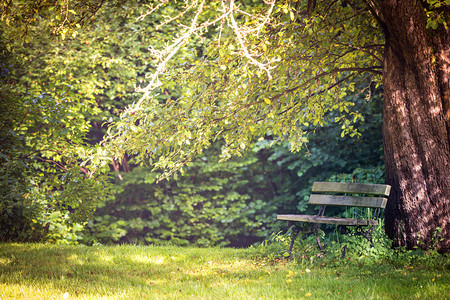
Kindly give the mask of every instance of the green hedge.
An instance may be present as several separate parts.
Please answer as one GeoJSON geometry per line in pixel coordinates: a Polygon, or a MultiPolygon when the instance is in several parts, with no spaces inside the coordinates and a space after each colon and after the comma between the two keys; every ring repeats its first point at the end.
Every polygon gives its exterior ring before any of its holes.
{"type": "Polygon", "coordinates": [[[88,225],[84,239],[85,243],[154,243],[169,242],[182,245],[191,244],[200,246],[219,245],[247,245],[249,241],[254,241],[264,236],[268,220],[274,220],[276,204],[271,202],[272,188],[267,183],[268,179],[265,175],[264,166],[254,153],[246,157],[219,163],[214,155],[201,157],[186,168],[184,175],[156,183],[157,174],[146,168],[139,167],[124,175],[124,180],[117,183],[115,187],[115,198],[97,211],[95,218],[88,225]]]}

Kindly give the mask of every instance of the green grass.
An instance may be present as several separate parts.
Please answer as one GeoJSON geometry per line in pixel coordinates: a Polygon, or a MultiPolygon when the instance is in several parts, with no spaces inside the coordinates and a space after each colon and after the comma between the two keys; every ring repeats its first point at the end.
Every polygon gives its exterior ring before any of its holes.
{"type": "Polygon", "coordinates": [[[313,263],[306,264],[282,259],[269,260],[257,254],[257,249],[199,248],[184,248],[168,246],[64,246],[37,244],[0,244],[0,299],[202,299],[384,299],[450,299],[450,273],[448,260],[439,259],[439,265],[428,263],[422,265],[409,261],[406,266],[399,263],[363,263],[359,260],[347,259],[336,262],[318,259],[313,263]]]}

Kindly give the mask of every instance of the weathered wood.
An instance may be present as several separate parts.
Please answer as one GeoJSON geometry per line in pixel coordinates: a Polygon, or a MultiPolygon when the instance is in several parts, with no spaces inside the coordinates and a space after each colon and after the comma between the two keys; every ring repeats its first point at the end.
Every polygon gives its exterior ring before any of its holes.
{"type": "Polygon", "coordinates": [[[310,215],[277,215],[277,220],[296,221],[324,224],[346,225],[349,226],[374,226],[378,225],[378,220],[356,219],[339,218],[329,217],[322,217],[310,215]]]}
{"type": "Polygon", "coordinates": [[[385,208],[387,203],[387,199],[385,198],[370,197],[352,196],[327,195],[326,195],[312,194],[310,197],[308,204],[317,205],[345,206],[358,207],[385,208]]]}
{"type": "Polygon", "coordinates": [[[348,193],[361,194],[374,195],[389,196],[391,187],[389,185],[375,184],[350,183],[333,182],[316,182],[313,184],[312,191],[314,193],[348,193]]]}

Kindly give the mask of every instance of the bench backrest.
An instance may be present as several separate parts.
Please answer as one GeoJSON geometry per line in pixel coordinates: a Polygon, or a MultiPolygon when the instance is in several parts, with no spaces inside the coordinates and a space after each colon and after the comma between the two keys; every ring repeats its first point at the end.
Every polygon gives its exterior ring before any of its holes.
{"type": "Polygon", "coordinates": [[[369,208],[385,208],[391,187],[389,185],[375,184],[349,183],[333,182],[315,182],[312,188],[312,192],[308,204],[319,205],[344,206],[371,207],[369,208]],[[350,194],[356,194],[359,196],[348,195],[350,194]],[[343,195],[337,195],[339,194],[345,194],[343,195]]]}

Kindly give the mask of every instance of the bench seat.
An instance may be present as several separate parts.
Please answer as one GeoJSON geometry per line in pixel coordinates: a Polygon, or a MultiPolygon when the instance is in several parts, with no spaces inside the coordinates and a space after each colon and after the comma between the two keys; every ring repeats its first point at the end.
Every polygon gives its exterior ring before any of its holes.
{"type": "Polygon", "coordinates": [[[344,218],[330,217],[310,215],[302,215],[288,214],[286,215],[277,215],[277,220],[295,221],[308,222],[312,223],[329,224],[343,225],[352,226],[374,226],[378,225],[378,220],[356,219],[344,218]]]}

